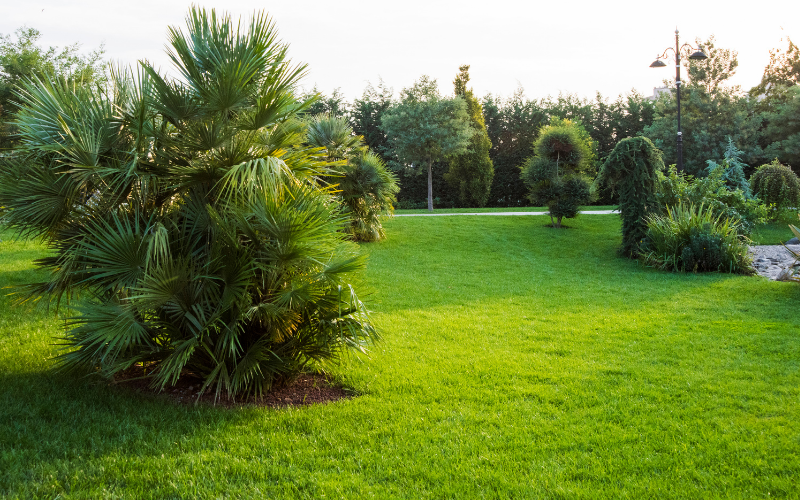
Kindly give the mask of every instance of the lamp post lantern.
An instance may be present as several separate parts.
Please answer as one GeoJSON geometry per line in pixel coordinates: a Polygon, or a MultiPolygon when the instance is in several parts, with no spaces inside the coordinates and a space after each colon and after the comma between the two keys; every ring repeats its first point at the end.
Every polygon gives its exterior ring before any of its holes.
{"type": "Polygon", "coordinates": [[[680,73],[681,59],[681,51],[686,50],[689,60],[702,60],[707,59],[707,55],[703,52],[702,45],[695,48],[688,44],[680,45],[679,40],[679,32],[676,27],[675,34],[675,48],[669,47],[649,66],[652,68],[667,66],[661,59],[666,59],[668,51],[674,51],[676,70],[676,91],[677,113],[677,167],[678,171],[683,171],[683,145],[681,125],[681,107],[680,103],[681,85],[680,73]]]}

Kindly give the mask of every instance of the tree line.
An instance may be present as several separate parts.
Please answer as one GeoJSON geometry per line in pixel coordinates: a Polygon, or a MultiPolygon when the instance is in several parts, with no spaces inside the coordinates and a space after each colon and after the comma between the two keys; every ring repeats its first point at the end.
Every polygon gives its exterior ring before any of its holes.
{"type": "MultiPolygon", "coordinates": [[[[529,99],[521,88],[508,98],[490,94],[478,99],[469,87],[469,66],[464,65],[456,74],[451,95],[443,95],[436,81],[424,76],[395,96],[394,89],[380,81],[377,85],[368,84],[361,97],[348,102],[338,89],[326,96],[315,89],[297,98],[318,97],[304,113],[311,116],[323,114],[347,120],[355,134],[395,173],[401,186],[396,203],[403,208],[422,208],[428,204],[428,190],[433,204],[440,207],[515,207],[529,204],[528,189],[520,176],[523,164],[534,155],[534,142],[546,126],[568,119],[589,138],[588,176],[596,173],[620,139],[640,136],[648,138],[662,151],[665,165],[676,163],[675,142],[677,111],[674,81],[664,80],[665,91],[654,99],[634,90],[611,99],[598,93],[591,99],[569,94],[529,99]],[[450,123],[450,128],[418,130],[391,117],[403,112],[409,123],[450,123]],[[424,143],[436,131],[445,135],[442,140],[424,143]]],[[[787,37],[787,47],[772,50],[760,84],[747,91],[728,83],[738,67],[736,50],[717,47],[713,36],[703,43],[709,58],[703,61],[684,61],[688,78],[682,89],[682,124],[686,173],[702,177],[709,161],[721,161],[730,141],[741,152],[748,176],[757,166],[775,159],[800,171],[800,49],[787,37]]],[[[14,89],[24,78],[35,78],[46,72],[56,72],[73,81],[100,83],[107,78],[101,64],[102,48],[82,57],[76,44],[63,49],[42,49],[36,44],[40,34],[29,27],[16,31],[16,40],[10,36],[0,37],[0,147],[7,149],[13,144],[14,89]]],[[[600,192],[597,203],[613,203],[611,192],[600,192]]]]}

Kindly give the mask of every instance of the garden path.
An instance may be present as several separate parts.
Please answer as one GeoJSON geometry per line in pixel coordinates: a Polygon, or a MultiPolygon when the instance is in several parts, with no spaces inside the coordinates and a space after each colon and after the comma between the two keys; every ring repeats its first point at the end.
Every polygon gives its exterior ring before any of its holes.
{"type": "MultiPolygon", "coordinates": [[[[498,216],[511,216],[534,215],[548,215],[549,213],[545,211],[541,212],[486,212],[464,213],[426,213],[404,214],[394,214],[395,217],[418,216],[462,216],[475,215],[498,216]]],[[[599,210],[595,211],[581,211],[580,214],[614,214],[620,212],[617,210],[599,210]]]]}

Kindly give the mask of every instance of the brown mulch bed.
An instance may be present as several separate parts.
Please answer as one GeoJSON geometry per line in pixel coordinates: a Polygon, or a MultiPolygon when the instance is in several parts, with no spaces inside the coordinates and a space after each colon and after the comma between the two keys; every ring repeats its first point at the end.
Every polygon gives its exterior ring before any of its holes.
{"type": "Polygon", "coordinates": [[[182,375],[174,387],[168,387],[161,391],[151,388],[149,378],[142,378],[145,374],[144,366],[138,365],[116,375],[110,384],[129,388],[137,392],[165,397],[175,403],[184,405],[205,404],[230,408],[246,406],[269,407],[276,408],[280,407],[301,406],[325,403],[351,398],[355,395],[322,374],[304,373],[294,379],[277,386],[264,396],[232,399],[222,393],[217,398],[213,391],[207,390],[204,394],[199,394],[203,381],[189,374],[182,375]]]}

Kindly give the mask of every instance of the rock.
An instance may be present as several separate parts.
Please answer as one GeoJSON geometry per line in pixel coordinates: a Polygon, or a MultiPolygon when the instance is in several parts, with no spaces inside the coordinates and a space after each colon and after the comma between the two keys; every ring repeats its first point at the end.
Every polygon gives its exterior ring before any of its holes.
{"type": "Polygon", "coordinates": [[[765,245],[750,247],[750,251],[753,258],[753,267],[757,274],[768,278],[772,280],[778,280],[785,281],[789,280],[793,273],[793,266],[795,262],[795,258],[790,251],[782,245],[765,245]]]}
{"type": "Polygon", "coordinates": [[[800,239],[799,239],[796,237],[794,237],[786,242],[785,244],[788,245],[800,245],[800,239]]]}

